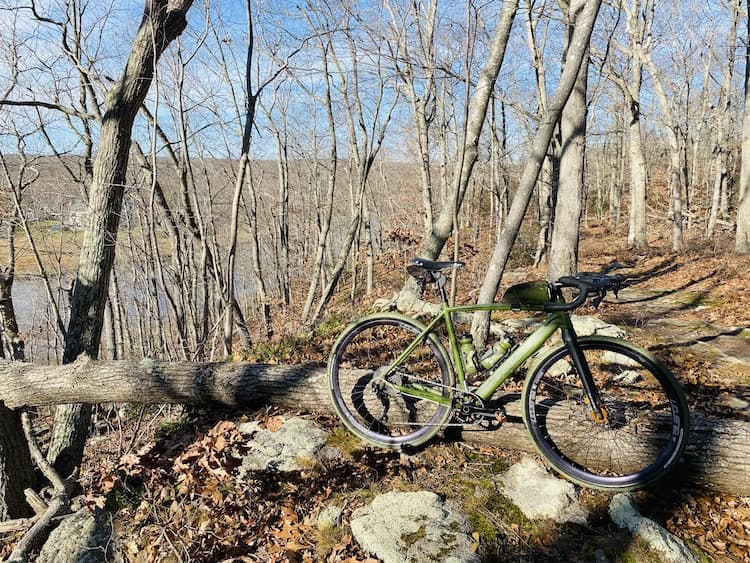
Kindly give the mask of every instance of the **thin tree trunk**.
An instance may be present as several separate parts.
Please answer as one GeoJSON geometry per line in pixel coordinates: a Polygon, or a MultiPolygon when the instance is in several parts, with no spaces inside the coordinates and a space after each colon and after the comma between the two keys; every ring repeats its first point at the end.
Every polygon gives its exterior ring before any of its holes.
{"type": "MultiPolygon", "coordinates": [[[[559,84],[541,120],[533,142],[530,154],[514,197],[500,241],[495,247],[478,298],[478,303],[489,303],[493,302],[514,243],[516,239],[552,137],[566,102],[573,88],[588,48],[589,42],[602,0],[594,0],[586,3],[581,12],[576,17],[577,24],[570,42],[565,64],[559,84]]],[[[477,348],[483,348],[489,329],[489,314],[480,312],[473,316],[472,331],[477,348]]]]}
{"type": "Polygon", "coordinates": [[[323,79],[325,83],[325,103],[328,125],[330,149],[327,186],[318,241],[310,284],[302,315],[302,322],[307,324],[318,286],[325,285],[323,278],[323,271],[333,211],[333,207],[337,174],[337,140],[335,119],[333,113],[333,103],[331,93],[331,87],[326,52],[330,45],[326,47],[321,42],[321,47],[323,67],[323,79]]]}
{"type": "Polygon", "coordinates": [[[731,89],[734,71],[734,54],[741,8],[741,0],[731,0],[731,21],[730,32],[727,42],[728,47],[726,68],[723,69],[723,78],[720,93],[720,100],[717,106],[717,117],[716,140],[714,149],[715,159],[715,175],[709,217],[706,229],[706,237],[710,239],[714,234],[717,222],[722,215],[722,203],[726,206],[729,177],[729,155],[730,151],[727,145],[727,136],[729,125],[730,111],[732,93],[731,89]]]}
{"type": "Polygon", "coordinates": [[[494,84],[504,58],[512,24],[518,5],[518,0],[506,0],[503,4],[502,12],[492,42],[485,66],[482,70],[469,105],[469,114],[467,119],[465,144],[462,148],[463,157],[459,159],[462,164],[456,171],[455,193],[445,201],[428,237],[424,243],[422,252],[426,258],[437,259],[453,230],[454,217],[458,213],[469,182],[478,153],[478,147],[490,97],[494,89],[494,84]]]}

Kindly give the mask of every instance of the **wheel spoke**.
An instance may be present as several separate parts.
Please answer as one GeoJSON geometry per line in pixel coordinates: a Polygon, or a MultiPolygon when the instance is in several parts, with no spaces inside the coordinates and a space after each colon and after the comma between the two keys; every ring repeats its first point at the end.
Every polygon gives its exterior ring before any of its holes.
{"type": "Polygon", "coordinates": [[[397,360],[401,354],[420,334],[422,328],[400,319],[378,318],[360,324],[347,331],[338,343],[329,366],[329,380],[333,399],[337,411],[348,428],[365,440],[389,447],[398,447],[422,443],[434,435],[447,420],[451,409],[438,403],[400,393],[392,386],[417,382],[448,397],[452,391],[452,377],[445,358],[435,341],[427,339],[420,343],[407,358],[383,379],[383,375],[397,360]]]}
{"type": "Polygon", "coordinates": [[[684,446],[684,432],[675,431],[674,423],[687,427],[687,413],[679,386],[673,378],[658,365],[628,348],[607,340],[591,340],[580,345],[607,415],[603,421],[595,421],[585,400],[579,378],[572,368],[569,353],[562,349],[543,361],[532,376],[524,401],[529,429],[540,450],[556,468],[578,482],[605,488],[631,488],[654,479],[667,470],[666,465],[675,461],[673,454],[684,446]],[[674,404],[681,410],[676,413],[674,404]]]}

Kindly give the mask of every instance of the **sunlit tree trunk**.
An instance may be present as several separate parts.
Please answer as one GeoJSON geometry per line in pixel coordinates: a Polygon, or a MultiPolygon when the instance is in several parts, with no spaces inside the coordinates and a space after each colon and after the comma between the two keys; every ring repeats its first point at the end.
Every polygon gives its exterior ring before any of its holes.
{"type": "MultiPolygon", "coordinates": [[[[63,362],[73,362],[83,351],[93,358],[98,356],[104,312],[115,253],[115,247],[123,198],[133,122],[150,88],[156,63],[166,48],[186,27],[186,14],[193,0],[152,0],[146,2],[143,20],[134,40],[126,66],[120,78],[107,93],[98,147],[93,169],[93,181],[89,195],[89,210],[72,299],[71,312],[65,343],[63,362]]],[[[80,465],[90,417],[90,405],[66,405],[57,408],[54,430],[47,457],[60,474],[67,477],[80,465]]]]}
{"type": "Polygon", "coordinates": [[[714,147],[715,160],[714,183],[712,192],[710,212],[706,229],[706,238],[713,238],[717,222],[726,209],[728,198],[729,170],[729,163],[730,149],[728,145],[729,112],[733,95],[732,88],[732,83],[734,71],[734,55],[741,8],[741,0],[731,0],[731,23],[729,36],[727,40],[727,60],[726,65],[723,69],[723,76],[717,108],[716,140],[714,147]]]}
{"type": "MultiPolygon", "coordinates": [[[[742,127],[741,166],[740,171],[736,237],[735,242],[735,249],[738,254],[750,254],[750,65],[746,63],[744,81],[744,105],[742,127]]],[[[747,26],[746,61],[750,59],[750,18],[747,18],[747,26]]],[[[746,9],[750,11],[750,0],[748,0],[746,9]]]]}
{"type": "MultiPolygon", "coordinates": [[[[478,303],[493,303],[496,294],[513,245],[517,237],[551,140],[563,109],[576,82],[580,68],[584,61],[592,31],[601,5],[601,0],[589,0],[576,17],[577,22],[573,36],[570,41],[564,68],[557,88],[549,103],[549,107],[542,117],[533,141],[529,157],[525,165],[519,185],[514,196],[500,240],[494,249],[479,294],[478,303]]],[[[472,332],[477,347],[484,347],[489,329],[489,315],[485,313],[476,313],[472,322],[472,332]]]]}
{"type": "MultiPolygon", "coordinates": [[[[548,260],[548,279],[553,281],[564,275],[572,275],[577,271],[579,232],[582,207],[584,196],[584,171],[586,136],[588,61],[588,54],[586,53],[576,78],[574,86],[561,114],[561,144],[559,180],[548,260]]],[[[561,6],[567,20],[567,40],[571,41],[578,17],[586,0],[573,0],[569,3],[561,1],[561,6]]]]}

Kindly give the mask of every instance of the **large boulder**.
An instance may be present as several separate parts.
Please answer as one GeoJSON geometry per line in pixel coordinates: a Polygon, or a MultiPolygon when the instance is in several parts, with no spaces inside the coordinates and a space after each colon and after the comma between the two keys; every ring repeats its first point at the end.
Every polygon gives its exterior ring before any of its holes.
{"type": "Polygon", "coordinates": [[[327,433],[308,420],[298,416],[280,421],[280,426],[272,430],[261,426],[259,422],[255,421],[239,424],[238,429],[250,437],[244,445],[242,453],[237,452],[237,457],[241,458],[241,466],[238,474],[240,478],[250,471],[298,471],[306,468],[324,452],[327,438],[327,433]]]}
{"type": "Polygon", "coordinates": [[[579,504],[575,486],[571,483],[551,476],[542,465],[528,457],[524,457],[520,462],[510,467],[508,471],[498,478],[503,487],[503,492],[530,520],[549,519],[559,523],[571,522],[585,525],[588,516],[587,511],[579,504]]]}
{"type": "Polygon", "coordinates": [[[370,504],[353,512],[350,523],[352,534],[363,550],[375,555],[385,563],[420,563],[435,562],[458,563],[478,563],[480,559],[474,552],[474,542],[470,535],[470,528],[464,516],[434,493],[427,491],[415,492],[391,492],[377,496],[370,504]]]}

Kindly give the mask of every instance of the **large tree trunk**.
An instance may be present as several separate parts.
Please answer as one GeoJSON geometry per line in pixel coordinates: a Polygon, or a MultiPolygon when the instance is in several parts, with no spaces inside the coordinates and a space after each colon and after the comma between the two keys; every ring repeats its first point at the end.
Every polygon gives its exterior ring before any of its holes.
{"type": "MultiPolygon", "coordinates": [[[[333,413],[325,368],[312,365],[295,366],[237,363],[158,362],[154,360],[95,362],[83,357],[74,363],[61,366],[50,366],[4,361],[0,362],[0,395],[9,408],[50,405],[72,401],[194,404],[233,408],[272,404],[294,410],[333,413]]],[[[692,434],[684,460],[685,479],[736,495],[750,496],[750,474],[747,470],[747,461],[750,457],[750,422],[712,419],[696,414],[692,417],[692,434]]],[[[510,421],[497,431],[487,431],[469,427],[463,431],[462,440],[531,452],[535,451],[519,416],[520,406],[511,402],[507,407],[510,421]]]]}
{"type": "MultiPolygon", "coordinates": [[[[548,279],[554,281],[565,275],[572,275],[577,271],[579,236],[579,227],[584,196],[584,172],[586,137],[587,101],[588,57],[584,55],[573,89],[564,107],[561,118],[561,147],[559,180],[548,260],[548,279]]],[[[561,2],[567,21],[567,41],[571,41],[577,17],[586,0],[574,0],[569,3],[561,2]]]]}
{"type": "MultiPolygon", "coordinates": [[[[156,62],[169,44],[183,31],[187,24],[185,16],[193,0],[147,0],[142,21],[133,43],[127,64],[122,75],[107,94],[88,205],[89,210],[72,299],[70,320],[65,341],[64,362],[72,362],[83,352],[95,358],[98,353],[111,271],[114,262],[116,241],[123,199],[133,122],[149,90],[153,77],[156,62]]],[[[50,461],[65,478],[80,464],[90,416],[90,405],[67,405],[58,409],[55,427],[48,455],[50,461]]]]}

